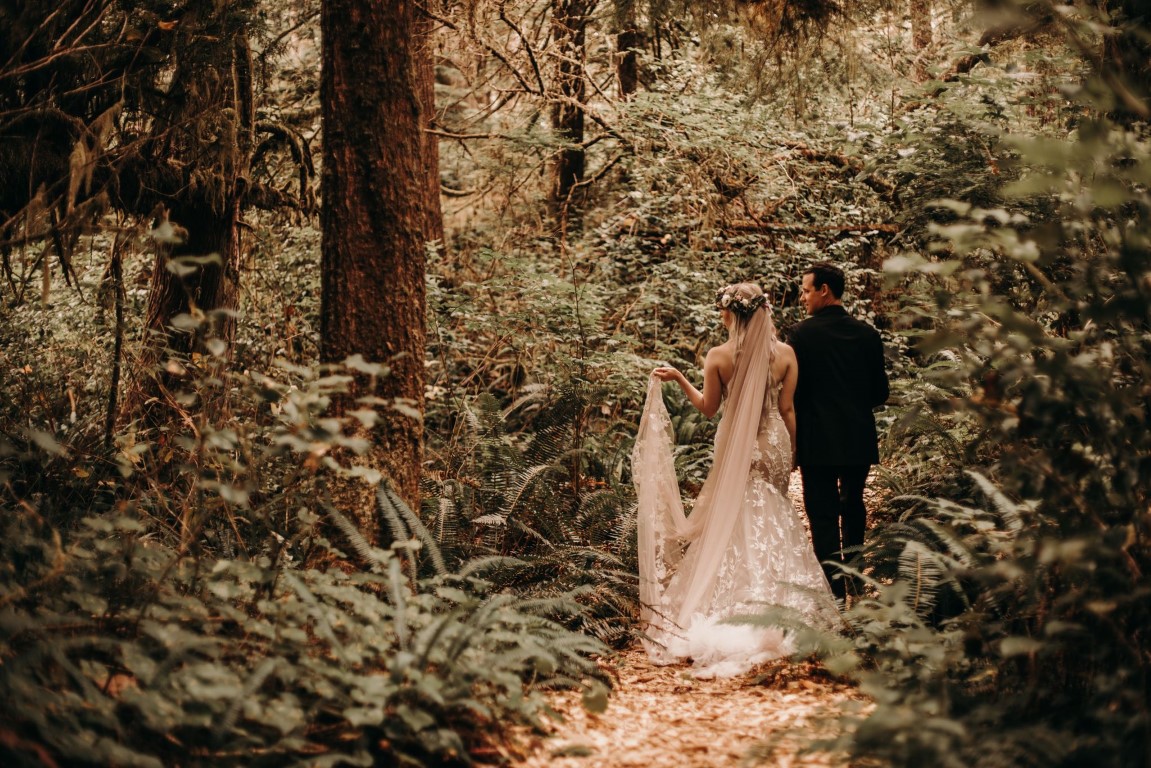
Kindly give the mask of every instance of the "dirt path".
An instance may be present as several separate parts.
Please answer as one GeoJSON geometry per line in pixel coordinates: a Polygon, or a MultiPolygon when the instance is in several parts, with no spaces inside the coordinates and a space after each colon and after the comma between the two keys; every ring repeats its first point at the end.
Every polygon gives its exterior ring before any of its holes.
{"type": "MultiPolygon", "coordinates": [[[[607,711],[600,715],[588,714],[574,694],[557,695],[554,706],[564,717],[550,736],[525,735],[527,758],[513,764],[520,768],[738,768],[749,765],[789,768],[793,766],[845,766],[847,760],[841,755],[803,752],[813,739],[832,737],[839,730],[841,716],[866,709],[869,703],[855,688],[829,679],[813,666],[780,660],[736,678],[702,681],[691,676],[689,664],[661,667],[651,664],[642,649],[636,646],[610,661],[617,678],[607,711]],[[753,750],[765,751],[770,740],[770,757],[755,763],[747,759],[753,750]]],[[[792,475],[788,494],[798,511],[802,512],[802,488],[798,471],[792,475]]]]}
{"type": "Polygon", "coordinates": [[[835,734],[841,714],[864,706],[863,697],[853,688],[827,679],[812,668],[784,661],[734,679],[698,680],[691,676],[687,665],[663,667],[651,665],[641,648],[624,652],[611,663],[619,678],[605,714],[588,714],[574,695],[557,696],[556,706],[565,719],[549,737],[528,737],[526,759],[516,764],[520,768],[714,768],[743,765],[750,751],[771,739],[778,740],[770,757],[758,764],[770,766],[845,766],[843,758],[824,753],[800,754],[810,739],[835,734]]]}

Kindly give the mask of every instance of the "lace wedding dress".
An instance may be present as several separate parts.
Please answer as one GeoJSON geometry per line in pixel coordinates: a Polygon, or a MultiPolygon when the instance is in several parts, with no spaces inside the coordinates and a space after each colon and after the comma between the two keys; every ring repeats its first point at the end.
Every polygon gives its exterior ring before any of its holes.
{"type": "Polygon", "coordinates": [[[765,324],[753,321],[745,339],[717,434],[714,464],[689,516],[684,514],[673,463],[671,425],[658,379],[652,377],[632,457],[639,507],[638,525],[642,619],[646,626],[644,645],[652,661],[662,664],[691,660],[696,677],[723,677],[741,674],[757,663],[789,654],[793,650],[791,634],[781,627],[724,623],[728,618],[762,614],[770,606],[779,606],[806,623],[825,627],[833,625],[838,616],[824,573],[816,559],[803,520],[786,495],[792,466],[789,435],[776,405],[780,387],[769,380],[775,333],[768,313],[765,324]]]}

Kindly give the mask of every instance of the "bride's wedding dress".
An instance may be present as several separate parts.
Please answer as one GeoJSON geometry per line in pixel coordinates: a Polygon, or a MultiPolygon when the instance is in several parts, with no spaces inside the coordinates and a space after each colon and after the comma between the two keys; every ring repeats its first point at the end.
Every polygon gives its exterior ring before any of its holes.
{"type": "Polygon", "coordinates": [[[769,381],[775,331],[767,314],[765,328],[750,327],[744,342],[745,365],[738,363],[717,434],[714,465],[689,517],[684,514],[673,464],[671,422],[663,402],[661,382],[652,377],[633,453],[633,475],[639,503],[638,525],[642,619],[646,625],[645,646],[654,662],[664,664],[690,660],[698,677],[734,676],[758,663],[791,653],[791,635],[783,628],[722,623],[731,617],[761,614],[770,606],[781,606],[812,625],[828,627],[838,618],[832,596],[800,515],[786,496],[792,465],[789,435],[777,407],[779,386],[769,381]]]}

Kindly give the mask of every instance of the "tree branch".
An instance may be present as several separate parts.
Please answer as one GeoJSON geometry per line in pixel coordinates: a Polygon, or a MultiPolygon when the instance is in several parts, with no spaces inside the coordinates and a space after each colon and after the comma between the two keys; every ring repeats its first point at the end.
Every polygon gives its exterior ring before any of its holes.
{"type": "MultiPolygon", "coordinates": [[[[843,154],[825,150],[813,149],[797,142],[781,142],[782,146],[809,160],[829,163],[837,167],[856,172],[862,172],[865,167],[862,161],[843,154]]],[[[894,183],[869,175],[860,180],[876,192],[892,199],[898,199],[898,189],[894,183]]]]}
{"type": "Polygon", "coordinates": [[[538,92],[543,93],[546,89],[539,64],[530,42],[525,37],[517,25],[507,17],[504,0],[501,0],[499,7],[499,18],[510,28],[514,31],[524,45],[530,62],[533,68],[540,91],[538,92]]]}
{"type": "MultiPolygon", "coordinates": [[[[492,45],[472,35],[472,39],[483,47],[493,56],[500,61],[520,84],[524,91],[538,96],[543,95],[543,90],[533,88],[524,76],[510,61],[504,54],[492,45]]],[[[463,33],[453,21],[432,11],[422,4],[418,8],[429,18],[456,32],[463,33]]]]}
{"type": "Polygon", "coordinates": [[[251,163],[255,164],[276,141],[286,143],[298,168],[299,178],[299,188],[298,207],[306,213],[310,213],[314,209],[315,201],[310,184],[315,172],[311,154],[305,145],[304,139],[294,130],[279,122],[262,120],[255,123],[255,130],[260,133],[267,134],[272,137],[261,143],[253,153],[251,163]]]}

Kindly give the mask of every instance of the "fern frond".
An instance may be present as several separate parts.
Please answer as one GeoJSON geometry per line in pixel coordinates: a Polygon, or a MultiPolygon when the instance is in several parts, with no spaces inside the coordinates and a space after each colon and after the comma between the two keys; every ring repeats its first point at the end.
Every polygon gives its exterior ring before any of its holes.
{"type": "Polygon", "coordinates": [[[499,612],[514,600],[510,595],[499,594],[490,598],[475,610],[464,625],[462,629],[447,648],[445,654],[447,658],[453,661],[457,660],[470,644],[473,638],[482,635],[484,631],[492,629],[499,621],[499,612]]]}
{"type": "Polygon", "coordinates": [[[940,584],[945,577],[944,572],[930,550],[918,541],[907,541],[899,560],[899,576],[911,584],[911,607],[919,613],[927,613],[934,607],[940,584]]]}
{"type": "Polygon", "coordinates": [[[406,598],[405,587],[400,564],[398,560],[392,560],[389,564],[388,573],[390,590],[395,610],[393,614],[393,630],[396,635],[398,643],[401,649],[406,649],[408,637],[406,614],[406,598]]]}
{"type": "Polygon", "coordinates": [[[515,472],[514,480],[506,494],[506,498],[500,506],[500,513],[507,517],[512,516],[525,495],[534,487],[535,483],[548,473],[557,468],[551,464],[538,464],[522,472],[515,472]]]}
{"type": "Polygon", "coordinates": [[[407,529],[423,544],[423,548],[431,560],[436,573],[442,575],[446,573],[447,569],[437,541],[419,518],[397,494],[388,486],[381,486],[377,493],[377,502],[382,510],[391,509],[391,515],[402,519],[407,529]]]}
{"type": "Polygon", "coordinates": [[[916,521],[915,526],[923,529],[930,534],[937,547],[941,546],[953,560],[955,566],[963,568],[973,568],[979,563],[976,555],[964,541],[960,538],[955,530],[929,518],[924,518],[916,521]]]}
{"type": "Polygon", "coordinates": [[[411,534],[398,509],[391,503],[386,501],[386,496],[377,492],[377,507],[388,527],[392,542],[402,542],[411,538],[411,534]]]}
{"type": "Polygon", "coordinates": [[[433,530],[436,540],[441,546],[448,542],[458,541],[460,529],[460,509],[455,499],[447,495],[441,495],[437,500],[437,512],[433,520],[433,530]]]}
{"type": "Polygon", "coordinates": [[[632,552],[637,545],[638,511],[638,505],[634,500],[612,524],[610,542],[612,549],[618,552],[632,552]]]}
{"type": "Polygon", "coordinates": [[[611,647],[618,647],[634,639],[636,632],[636,623],[628,618],[617,617],[609,619],[594,618],[586,620],[582,626],[583,631],[589,633],[599,641],[611,647]]]}
{"type": "Polygon", "coordinates": [[[1021,513],[1021,506],[1012,501],[984,475],[975,471],[969,470],[965,473],[974,480],[981,490],[992,502],[1008,530],[1013,531],[1019,531],[1023,526],[1023,521],[1021,513]]]}
{"type": "Polygon", "coordinates": [[[529,463],[538,464],[553,464],[558,462],[564,457],[573,441],[574,433],[574,424],[569,423],[551,425],[535,432],[523,452],[524,460],[529,463]]]}
{"type": "Polygon", "coordinates": [[[526,534],[542,545],[548,550],[552,550],[556,549],[556,545],[551,539],[525,523],[517,519],[513,518],[509,520],[509,527],[526,534]]]}
{"type": "Polygon", "coordinates": [[[580,497],[579,507],[575,517],[575,528],[582,534],[582,538],[589,544],[614,548],[617,538],[613,527],[623,514],[625,499],[614,489],[604,489],[585,494],[580,497]]]}
{"type": "Polygon", "coordinates": [[[361,563],[365,565],[378,564],[383,562],[378,552],[364,536],[360,530],[342,513],[329,505],[325,505],[324,511],[328,518],[351,546],[361,563]]]}
{"type": "Polygon", "coordinates": [[[901,418],[889,429],[885,442],[905,447],[918,438],[933,439],[945,458],[953,462],[961,461],[963,453],[963,445],[951,432],[947,426],[931,413],[920,408],[914,408],[901,418]]]}
{"type": "Polygon", "coordinates": [[[571,592],[566,592],[558,597],[526,599],[518,602],[516,608],[522,612],[529,613],[536,617],[574,616],[580,614],[583,610],[583,606],[573,598],[571,592]]]}
{"type": "Polygon", "coordinates": [[[516,569],[526,565],[526,561],[514,557],[502,556],[489,556],[474,559],[467,562],[457,571],[458,575],[463,578],[476,577],[488,571],[503,569],[516,569]]]}

